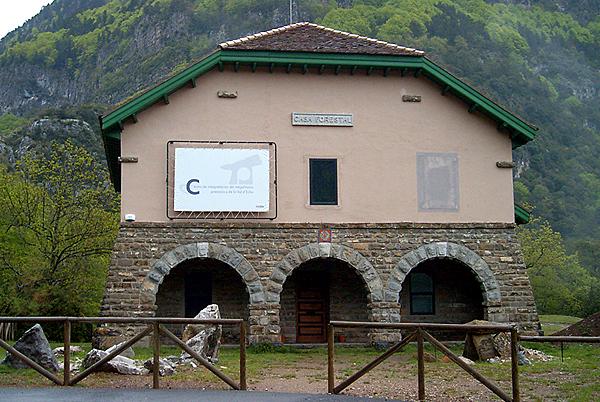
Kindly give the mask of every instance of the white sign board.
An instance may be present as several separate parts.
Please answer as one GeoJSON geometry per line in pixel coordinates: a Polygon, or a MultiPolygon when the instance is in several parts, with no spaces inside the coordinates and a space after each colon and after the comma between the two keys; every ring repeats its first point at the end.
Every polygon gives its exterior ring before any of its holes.
{"type": "Polygon", "coordinates": [[[314,113],[302,113],[292,112],[292,125],[305,126],[330,126],[353,127],[353,114],[336,114],[314,113]]]}
{"type": "Polygon", "coordinates": [[[269,212],[270,176],[270,166],[269,149],[209,148],[175,148],[174,198],[174,210],[189,212],[269,212]]]}

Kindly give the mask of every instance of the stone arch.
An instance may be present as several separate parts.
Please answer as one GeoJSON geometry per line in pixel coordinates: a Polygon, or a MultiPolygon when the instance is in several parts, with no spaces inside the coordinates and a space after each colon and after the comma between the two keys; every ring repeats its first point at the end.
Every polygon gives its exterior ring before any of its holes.
{"type": "Polygon", "coordinates": [[[297,249],[287,254],[279,264],[274,269],[269,279],[269,283],[265,293],[267,302],[272,303],[279,303],[283,284],[295,269],[305,262],[318,258],[334,258],[345,262],[355,269],[359,276],[363,279],[368,291],[368,300],[370,303],[383,301],[383,285],[378,273],[372,265],[363,255],[349,247],[343,245],[327,243],[312,243],[297,249]]]}
{"type": "Polygon", "coordinates": [[[250,305],[259,304],[264,303],[265,299],[263,288],[258,275],[254,268],[242,255],[232,248],[217,243],[199,242],[179,246],[172,250],[167,252],[152,265],[143,283],[143,290],[152,298],[152,302],[155,303],[157,293],[160,285],[172,269],[181,263],[188,260],[199,258],[208,258],[217,260],[225,263],[233,268],[240,276],[247,288],[249,296],[249,301],[250,305]]]}
{"type": "Polygon", "coordinates": [[[384,293],[386,302],[398,302],[402,284],[410,271],[424,261],[436,258],[444,258],[456,260],[461,262],[472,270],[482,289],[484,306],[489,307],[493,305],[499,305],[501,298],[500,289],[493,273],[486,262],[476,253],[464,246],[455,243],[447,242],[438,242],[424,245],[414,250],[403,256],[392,272],[384,293]]]}

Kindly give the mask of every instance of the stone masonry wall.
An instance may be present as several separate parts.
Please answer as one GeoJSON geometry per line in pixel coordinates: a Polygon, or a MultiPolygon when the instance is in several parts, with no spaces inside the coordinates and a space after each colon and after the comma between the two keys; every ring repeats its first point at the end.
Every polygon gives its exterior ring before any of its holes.
{"type": "MultiPolygon", "coordinates": [[[[347,262],[363,280],[368,293],[368,311],[372,321],[401,321],[399,297],[406,275],[421,262],[433,258],[449,258],[463,262],[474,271],[483,293],[484,318],[499,322],[515,322],[523,331],[531,333],[537,331],[539,323],[532,292],[513,224],[419,224],[409,223],[387,224],[332,224],[332,243],[317,243],[320,224],[239,223],[195,222],[149,223],[122,223],[114,249],[101,314],[105,316],[154,316],[156,309],[156,294],[164,278],[175,265],[192,258],[213,258],[226,262],[236,270],[246,285],[249,296],[249,337],[251,342],[278,342],[280,338],[280,297],[284,282],[298,265],[315,258],[326,257],[347,262]]],[[[386,341],[395,339],[378,330],[370,341],[386,341]]]]}

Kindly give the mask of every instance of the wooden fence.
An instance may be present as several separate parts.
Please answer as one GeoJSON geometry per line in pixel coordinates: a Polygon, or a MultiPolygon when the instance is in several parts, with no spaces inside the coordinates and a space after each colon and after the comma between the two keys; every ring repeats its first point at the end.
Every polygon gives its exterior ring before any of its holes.
{"type": "Polygon", "coordinates": [[[336,395],[412,341],[416,340],[417,344],[418,376],[418,397],[420,401],[426,400],[424,360],[424,341],[428,342],[447,356],[451,360],[503,400],[516,402],[520,401],[518,370],[518,335],[516,326],[512,325],[493,324],[483,325],[452,324],[416,323],[386,323],[339,321],[330,321],[327,333],[328,345],[328,392],[336,395]],[[457,331],[470,333],[486,331],[501,332],[511,332],[511,344],[512,396],[505,392],[493,382],[464,362],[449,349],[429,333],[429,330],[457,331]],[[406,330],[410,333],[405,335],[401,341],[395,344],[382,354],[338,385],[335,385],[335,370],[334,366],[335,346],[335,328],[361,328],[406,330]]]}
{"type": "Polygon", "coordinates": [[[147,317],[141,318],[111,317],[0,317],[0,325],[26,322],[27,323],[62,322],[64,326],[64,364],[63,379],[61,379],[26,356],[15,349],[4,340],[0,339],[0,346],[48,379],[58,385],[65,386],[73,386],[127,349],[147,336],[152,336],[153,356],[153,388],[160,388],[159,379],[160,335],[164,335],[195,359],[202,365],[235,390],[243,390],[247,389],[246,378],[246,325],[244,319],[209,319],[177,318],[153,318],[147,317]],[[239,382],[235,381],[221,371],[207,360],[193,350],[165,327],[164,324],[197,324],[220,325],[235,325],[240,327],[240,357],[239,382]],[[72,323],[105,323],[138,324],[148,326],[99,361],[75,376],[71,378],[70,362],[71,328],[72,323]]]}

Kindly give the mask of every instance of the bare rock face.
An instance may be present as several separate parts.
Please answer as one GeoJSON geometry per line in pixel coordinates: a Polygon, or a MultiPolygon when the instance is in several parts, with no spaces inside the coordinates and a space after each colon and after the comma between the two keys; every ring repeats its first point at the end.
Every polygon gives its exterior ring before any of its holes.
{"type": "MultiPolygon", "coordinates": [[[[214,363],[218,361],[218,355],[222,333],[222,325],[189,324],[185,328],[183,334],[183,341],[195,351],[205,358],[214,363]]],[[[218,305],[211,304],[198,313],[194,318],[199,319],[221,319],[218,305]]],[[[181,360],[184,361],[191,359],[191,356],[184,351],[181,356],[181,360]]]]}
{"type": "MultiPolygon", "coordinates": [[[[130,375],[142,375],[147,374],[147,370],[141,368],[136,365],[136,361],[122,356],[116,356],[115,358],[100,367],[97,371],[109,372],[130,375]]],[[[85,357],[82,363],[82,368],[87,369],[109,354],[108,352],[96,349],[92,349],[85,357]]]]}
{"type": "MultiPolygon", "coordinates": [[[[51,371],[59,371],[59,366],[57,360],[43,331],[42,327],[38,323],[24,333],[15,344],[14,348],[34,361],[43,367],[51,371]]],[[[9,353],[1,363],[15,368],[28,368],[30,367],[16,357],[9,353]]]]}

